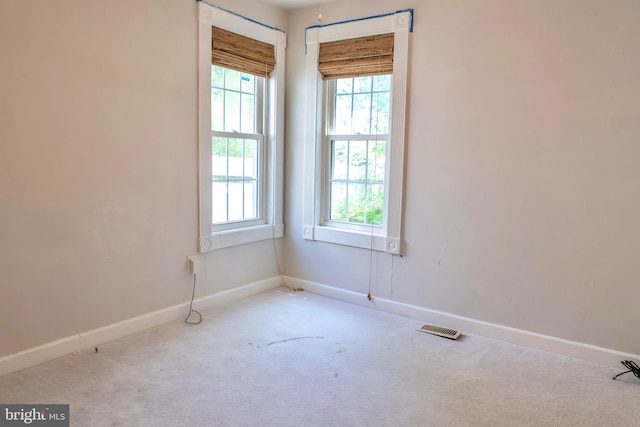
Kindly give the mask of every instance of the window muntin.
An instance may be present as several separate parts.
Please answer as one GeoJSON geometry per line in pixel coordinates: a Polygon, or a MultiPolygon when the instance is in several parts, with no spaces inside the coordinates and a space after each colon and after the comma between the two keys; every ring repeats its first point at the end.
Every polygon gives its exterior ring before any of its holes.
{"type": "Polygon", "coordinates": [[[386,140],[362,140],[355,139],[351,140],[330,140],[330,147],[331,169],[328,188],[329,192],[329,212],[328,221],[379,226],[383,226],[384,210],[384,187],[386,140]]]}
{"type": "Polygon", "coordinates": [[[263,78],[216,65],[211,65],[211,125],[212,131],[224,132],[261,133],[261,127],[257,111],[262,99],[261,92],[258,88],[263,86],[263,78]]]}
{"type": "Polygon", "coordinates": [[[382,75],[328,80],[327,84],[331,98],[327,104],[332,111],[329,115],[330,119],[327,133],[334,134],[387,134],[389,130],[389,115],[390,107],[392,74],[382,75]]]}
{"type": "Polygon", "coordinates": [[[389,138],[389,106],[391,99],[391,75],[348,78],[327,81],[327,118],[326,142],[328,146],[328,178],[325,182],[326,188],[326,223],[335,222],[346,224],[356,224],[379,227],[384,225],[384,213],[386,157],[386,149],[389,138]]]}
{"type": "Polygon", "coordinates": [[[223,229],[231,227],[255,225],[252,221],[261,221],[263,169],[262,164],[263,142],[261,112],[262,110],[264,79],[260,77],[219,66],[211,65],[211,113],[212,157],[212,223],[215,229],[223,229]]]}
{"type": "Polygon", "coordinates": [[[261,139],[241,139],[235,138],[213,137],[212,176],[212,223],[215,225],[239,221],[255,220],[260,218],[259,201],[260,180],[258,172],[260,168],[259,149],[261,139]]]}

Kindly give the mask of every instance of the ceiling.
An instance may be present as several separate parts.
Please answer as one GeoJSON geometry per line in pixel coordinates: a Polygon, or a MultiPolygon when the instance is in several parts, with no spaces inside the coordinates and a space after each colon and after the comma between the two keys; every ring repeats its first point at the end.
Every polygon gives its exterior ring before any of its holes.
{"type": "Polygon", "coordinates": [[[318,0],[260,0],[266,3],[272,4],[285,9],[293,9],[313,5],[318,5],[321,3],[326,3],[331,2],[336,0],[322,0],[322,2],[318,0]]]}

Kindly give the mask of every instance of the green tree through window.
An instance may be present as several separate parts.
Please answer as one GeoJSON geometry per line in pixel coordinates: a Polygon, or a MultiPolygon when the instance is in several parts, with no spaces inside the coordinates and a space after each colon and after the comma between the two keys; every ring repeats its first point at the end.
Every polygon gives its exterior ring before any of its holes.
{"type": "Polygon", "coordinates": [[[332,108],[329,112],[331,119],[328,134],[331,146],[331,164],[329,192],[329,220],[366,225],[381,226],[384,221],[384,188],[386,153],[386,144],[388,140],[390,92],[391,75],[339,79],[329,84],[332,108]]]}

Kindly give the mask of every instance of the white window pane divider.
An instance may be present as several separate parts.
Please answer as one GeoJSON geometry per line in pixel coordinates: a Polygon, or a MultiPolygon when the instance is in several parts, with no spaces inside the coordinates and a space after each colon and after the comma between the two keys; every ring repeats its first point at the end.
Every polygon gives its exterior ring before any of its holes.
{"type": "Polygon", "coordinates": [[[327,136],[327,140],[340,141],[389,141],[389,134],[329,134],[327,136]]]}
{"type": "Polygon", "coordinates": [[[230,138],[235,139],[243,139],[256,140],[261,142],[263,138],[263,134],[243,133],[235,132],[213,131],[212,129],[211,134],[212,137],[230,138]]]}

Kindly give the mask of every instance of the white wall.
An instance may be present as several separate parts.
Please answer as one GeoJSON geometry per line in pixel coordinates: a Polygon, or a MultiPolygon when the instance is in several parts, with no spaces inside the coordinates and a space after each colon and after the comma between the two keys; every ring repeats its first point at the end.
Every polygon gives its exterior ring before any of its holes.
{"type": "MultiPolygon", "coordinates": [[[[383,1],[351,0],[323,4],[323,24],[409,8],[415,9],[415,28],[411,36],[404,235],[406,244],[404,259],[374,252],[372,259],[372,295],[471,318],[640,355],[640,342],[634,325],[640,324],[640,225],[640,84],[639,27],[640,3],[636,1],[562,0],[525,1],[415,0],[383,1]]],[[[285,275],[365,294],[368,290],[370,251],[301,239],[304,114],[304,27],[317,24],[317,6],[291,12],[288,17],[286,200],[285,275]]]]}
{"type": "MultiPolygon", "coordinates": [[[[192,281],[185,258],[197,252],[197,3],[192,0],[45,0],[11,1],[0,1],[0,206],[0,357],[142,314],[190,300],[192,281]]],[[[212,253],[203,258],[197,296],[211,294],[278,275],[271,240],[212,253]]],[[[220,1],[214,3],[282,29],[286,23],[284,11],[248,0],[220,1]]]]}

